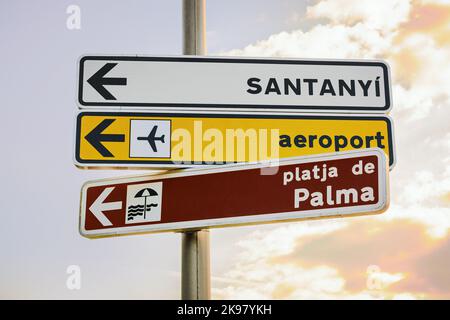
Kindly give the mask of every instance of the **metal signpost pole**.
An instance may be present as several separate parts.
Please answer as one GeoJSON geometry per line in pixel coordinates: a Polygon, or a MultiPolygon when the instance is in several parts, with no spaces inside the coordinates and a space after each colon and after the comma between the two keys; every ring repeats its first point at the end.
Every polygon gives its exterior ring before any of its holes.
{"type": "MultiPolygon", "coordinates": [[[[181,284],[181,298],[187,300],[203,300],[210,299],[210,259],[209,236],[209,230],[198,230],[182,232],[182,261],[181,284]]],[[[182,6],[183,40],[183,54],[188,55],[206,55],[205,26],[205,0],[183,0],[182,6]]]]}

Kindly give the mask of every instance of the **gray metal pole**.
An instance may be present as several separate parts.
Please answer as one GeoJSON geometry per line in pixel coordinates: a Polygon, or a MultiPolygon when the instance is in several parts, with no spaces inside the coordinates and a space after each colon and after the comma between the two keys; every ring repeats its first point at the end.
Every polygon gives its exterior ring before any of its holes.
{"type": "MultiPolygon", "coordinates": [[[[182,262],[181,285],[181,298],[185,300],[203,300],[210,299],[210,255],[209,230],[196,230],[182,233],[182,262]]],[[[183,0],[183,11],[182,15],[183,23],[183,54],[188,55],[206,55],[206,31],[205,8],[205,0],[183,0]]]]}
{"type": "Polygon", "coordinates": [[[182,279],[181,283],[182,287],[182,300],[205,300],[210,299],[210,259],[209,236],[209,230],[196,230],[198,231],[182,232],[182,279]]]}
{"type": "Polygon", "coordinates": [[[206,44],[206,23],[205,4],[205,0],[183,0],[182,16],[183,22],[183,54],[188,55],[207,55],[206,44]]]}

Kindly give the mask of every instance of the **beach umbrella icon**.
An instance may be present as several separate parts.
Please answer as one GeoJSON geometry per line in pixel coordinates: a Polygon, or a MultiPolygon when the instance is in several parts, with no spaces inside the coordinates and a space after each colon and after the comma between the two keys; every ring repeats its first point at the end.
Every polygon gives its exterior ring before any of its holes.
{"type": "Polygon", "coordinates": [[[147,198],[153,196],[158,196],[158,193],[154,190],[150,188],[145,188],[136,193],[135,198],[144,198],[144,219],[146,218],[147,206],[147,198]]]}

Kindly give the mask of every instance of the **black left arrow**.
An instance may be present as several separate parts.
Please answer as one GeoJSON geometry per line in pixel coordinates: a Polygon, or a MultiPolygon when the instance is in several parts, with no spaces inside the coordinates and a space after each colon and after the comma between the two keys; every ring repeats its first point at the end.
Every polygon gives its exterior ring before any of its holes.
{"type": "Polygon", "coordinates": [[[125,142],[125,135],[121,134],[103,134],[103,131],[113,123],[116,119],[104,119],[101,123],[97,125],[94,129],[85,136],[85,139],[104,157],[113,157],[113,155],[101,142],[125,142]]]}
{"type": "Polygon", "coordinates": [[[117,63],[106,63],[104,66],[88,79],[87,82],[106,100],[117,100],[109,91],[105,89],[104,85],[118,85],[123,86],[127,84],[127,78],[108,78],[104,77],[107,73],[117,65],[117,63]]]}

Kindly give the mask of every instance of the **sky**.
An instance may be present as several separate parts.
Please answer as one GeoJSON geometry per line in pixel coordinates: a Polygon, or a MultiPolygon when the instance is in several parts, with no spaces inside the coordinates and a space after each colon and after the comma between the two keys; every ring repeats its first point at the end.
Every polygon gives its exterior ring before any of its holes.
{"type": "MultiPolygon", "coordinates": [[[[450,293],[450,101],[450,2],[442,0],[417,0],[229,1],[207,0],[207,42],[209,55],[265,57],[383,59],[390,63],[393,83],[393,108],[390,114],[394,120],[397,163],[390,175],[391,205],[387,212],[379,216],[324,220],[211,230],[212,297],[216,299],[450,299],[450,293]]],[[[75,116],[77,112],[76,93],[77,59],[84,54],[175,55],[181,54],[181,1],[0,1],[0,36],[2,40],[0,82],[3,117],[0,133],[2,143],[0,201],[0,299],[178,299],[180,295],[180,234],[171,233],[88,240],[78,234],[79,189],[86,180],[135,174],[143,171],[79,170],[72,161],[75,116]],[[67,28],[68,6],[76,5],[80,11],[80,29],[67,28]],[[79,290],[67,287],[69,266],[77,266],[82,275],[79,290]]]]}

